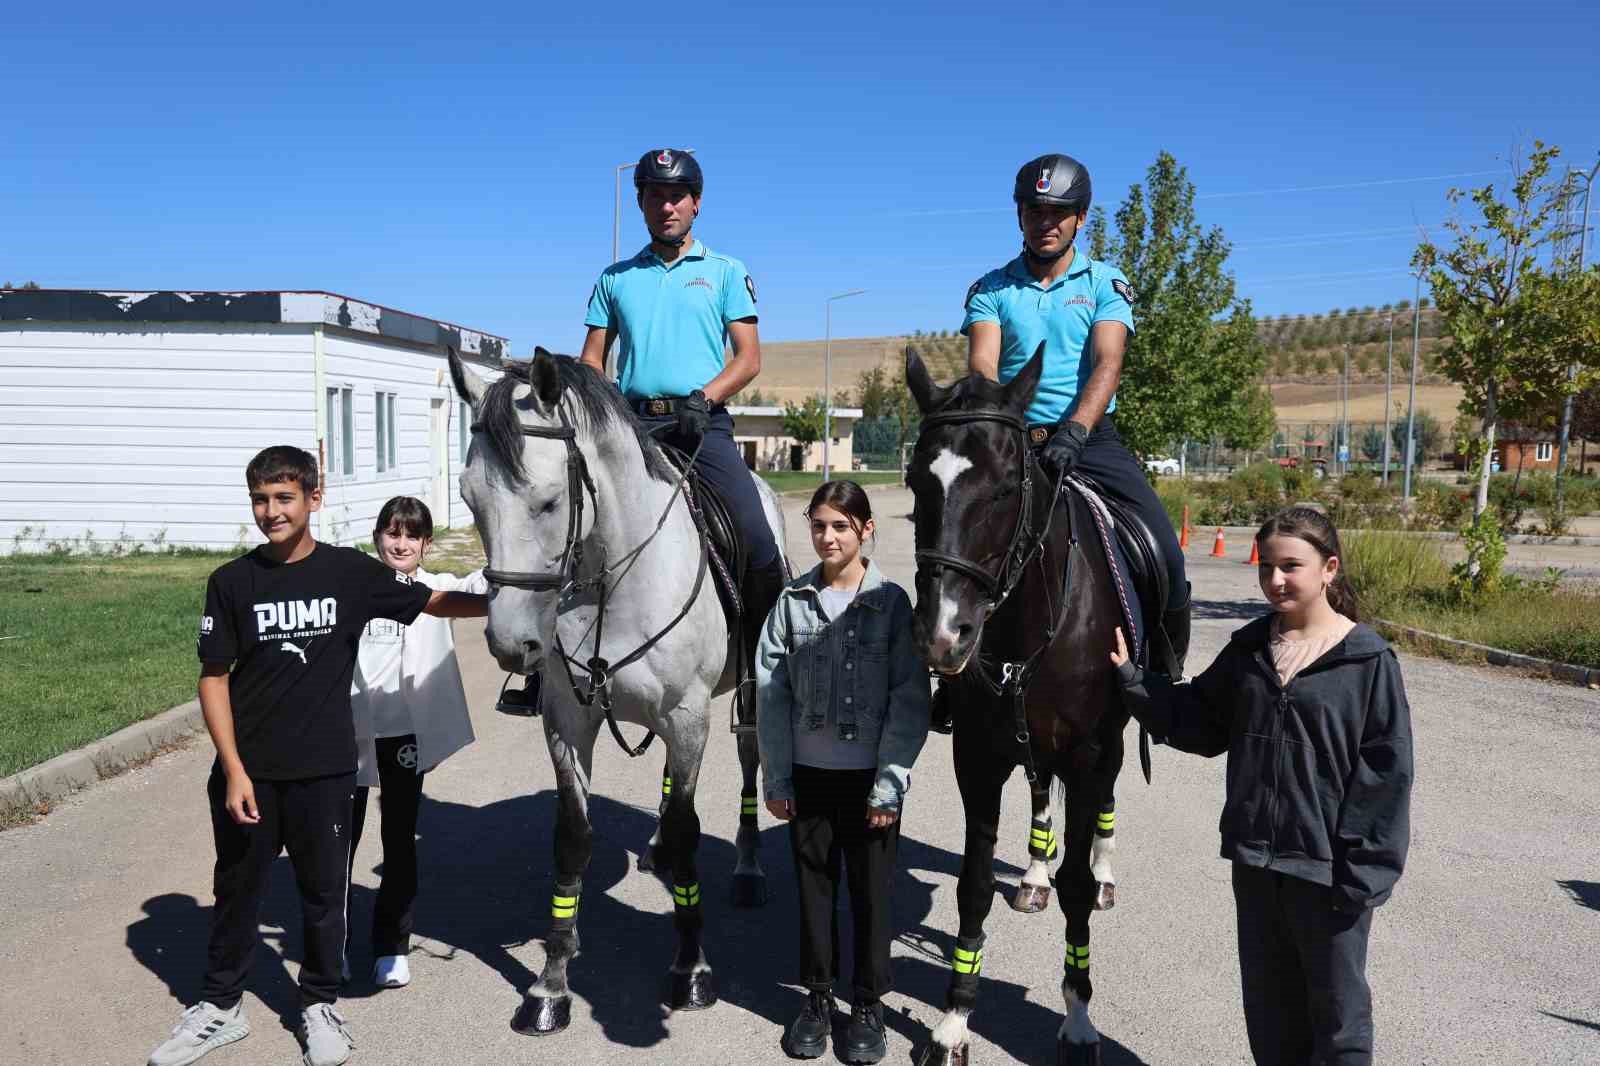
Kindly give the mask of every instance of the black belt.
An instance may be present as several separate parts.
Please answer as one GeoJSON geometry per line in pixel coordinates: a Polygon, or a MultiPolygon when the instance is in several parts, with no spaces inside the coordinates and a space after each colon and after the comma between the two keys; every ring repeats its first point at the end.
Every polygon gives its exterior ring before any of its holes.
{"type": "MultiPolygon", "coordinates": [[[[638,415],[642,417],[662,417],[676,414],[689,397],[652,397],[630,401],[638,415]]],[[[721,402],[709,405],[709,410],[713,415],[726,410],[726,405],[721,402]]]]}
{"type": "MultiPolygon", "coordinates": [[[[1027,429],[1028,440],[1030,447],[1038,448],[1043,446],[1067,419],[1063,419],[1060,423],[1030,424],[1027,429]]],[[[1103,416],[1095,426],[1091,433],[1115,426],[1110,414],[1103,416]]]]}

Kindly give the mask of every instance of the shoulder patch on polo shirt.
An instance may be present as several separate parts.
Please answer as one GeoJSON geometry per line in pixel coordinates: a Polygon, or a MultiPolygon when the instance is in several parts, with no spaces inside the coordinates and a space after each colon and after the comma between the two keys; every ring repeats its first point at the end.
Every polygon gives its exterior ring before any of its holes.
{"type": "Polygon", "coordinates": [[[1121,279],[1112,279],[1112,287],[1130,306],[1136,303],[1137,294],[1133,287],[1125,281],[1121,279]]]}
{"type": "Polygon", "coordinates": [[[968,290],[964,299],[964,309],[970,310],[970,300],[977,294],[981,287],[983,282],[983,277],[972,283],[968,290]]]}
{"type": "Polygon", "coordinates": [[[744,284],[751,299],[752,303],[757,303],[756,289],[751,276],[747,273],[744,278],[744,284]]]}

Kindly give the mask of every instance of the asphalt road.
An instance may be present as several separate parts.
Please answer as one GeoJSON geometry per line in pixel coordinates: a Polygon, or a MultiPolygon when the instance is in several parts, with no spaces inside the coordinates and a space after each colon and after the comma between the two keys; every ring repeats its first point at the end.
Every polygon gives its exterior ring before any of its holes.
{"type": "MultiPolygon", "coordinates": [[[[660,752],[630,764],[603,732],[596,762],[596,848],[582,907],[583,954],[573,967],[574,1021],[568,1033],[538,1040],[515,1035],[507,1024],[542,957],[552,843],[553,780],[538,727],[491,711],[499,680],[473,624],[460,624],[458,638],[479,741],[428,778],[420,825],[423,884],[411,987],[377,994],[364,978],[379,832],[370,824],[358,858],[353,903],[358,979],[341,1005],[359,1044],[353,1064],[662,1063],[780,1061],[779,1034],[802,1000],[794,985],[795,913],[786,835],[763,814],[763,850],[773,898],[764,910],[735,912],[725,905],[737,810],[737,763],[729,736],[710,747],[699,805],[709,946],[723,1001],[709,1011],[669,1015],[657,1004],[672,949],[669,893],[632,864],[652,831],[660,752]]],[[[1393,900],[1376,916],[1370,961],[1381,1061],[1407,1063],[1571,1063],[1600,1061],[1600,860],[1595,857],[1600,810],[1600,694],[1491,671],[1405,656],[1419,763],[1411,864],[1393,900]]],[[[210,903],[211,840],[203,790],[210,746],[205,741],[89,790],[33,826],[0,834],[0,1063],[140,1064],[198,990],[210,903]]],[[[1131,757],[1119,791],[1118,907],[1094,918],[1094,1019],[1104,1036],[1107,1066],[1246,1062],[1227,864],[1216,857],[1223,764],[1156,749],[1154,786],[1145,786],[1131,757]]],[[[933,737],[915,771],[895,892],[900,934],[894,948],[897,990],[890,998],[890,1063],[908,1063],[944,1001],[962,828],[946,737],[933,737]]],[[[991,919],[972,1061],[1053,1063],[1063,933],[1059,911],[1022,917],[998,902],[991,919]]],[[[284,1022],[297,1014],[298,916],[287,860],[279,860],[262,917],[263,941],[245,1000],[254,1035],[207,1058],[208,1066],[298,1063],[300,1050],[284,1022]]],[[[1231,630],[1262,608],[1249,567],[1205,556],[1209,543],[1190,552],[1198,606],[1193,663],[1207,664],[1231,630]]],[[[895,489],[874,492],[882,518],[876,556],[891,575],[910,586],[909,496],[895,489]]],[[[1027,797],[1019,776],[1007,790],[1001,890],[1009,895],[1025,853],[1027,797]]],[[[789,534],[798,561],[812,558],[797,517],[789,534]]]]}

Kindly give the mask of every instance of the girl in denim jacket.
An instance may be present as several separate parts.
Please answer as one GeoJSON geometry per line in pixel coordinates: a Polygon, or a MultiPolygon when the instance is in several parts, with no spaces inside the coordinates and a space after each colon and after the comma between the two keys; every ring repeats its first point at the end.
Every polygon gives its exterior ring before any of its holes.
{"type": "Polygon", "coordinates": [[[831,1028],[838,947],[834,916],[842,858],[847,868],[854,932],[854,1011],[837,1053],[844,1062],[873,1063],[887,1054],[880,998],[890,989],[890,882],[894,872],[900,813],[914,763],[928,732],[930,694],[926,668],[912,645],[910,598],[860,552],[874,528],[869,501],[859,484],[841,479],[818,488],[806,511],[820,564],[785,588],[767,620],[757,651],[758,733],[767,807],[775,817],[789,821],[800,899],[800,946],[802,981],[809,993],[806,1006],[786,1034],[783,1048],[794,1057],[811,1058],[823,1054],[831,1028]]]}

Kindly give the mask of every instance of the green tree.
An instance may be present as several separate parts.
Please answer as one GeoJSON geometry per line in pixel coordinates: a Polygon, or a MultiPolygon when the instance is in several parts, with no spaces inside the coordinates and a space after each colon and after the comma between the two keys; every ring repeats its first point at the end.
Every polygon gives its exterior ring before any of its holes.
{"type": "Polygon", "coordinates": [[[36,281],[32,280],[27,281],[19,286],[14,285],[11,281],[7,280],[3,285],[0,285],[0,289],[38,290],[42,287],[36,281]]]}
{"type": "MultiPolygon", "coordinates": [[[[1443,442],[1444,428],[1435,416],[1424,410],[1417,410],[1415,417],[1416,448],[1414,460],[1420,467],[1428,455],[1437,455],[1443,442]]],[[[1405,458],[1407,419],[1403,411],[1391,425],[1391,435],[1393,446],[1393,455],[1396,461],[1403,463],[1405,458]]]]}
{"type": "Polygon", "coordinates": [[[790,402],[784,403],[783,424],[783,432],[797,443],[806,446],[816,443],[822,436],[824,425],[824,407],[820,394],[812,394],[800,405],[790,402]]]}
{"type": "Polygon", "coordinates": [[[1376,461],[1381,458],[1383,450],[1384,435],[1381,427],[1374,425],[1368,425],[1362,432],[1358,439],[1361,453],[1368,461],[1376,461]]]}
{"type": "Polygon", "coordinates": [[[1490,456],[1500,423],[1548,406],[1566,385],[1566,362],[1552,352],[1550,329],[1557,318],[1550,305],[1559,289],[1550,283],[1539,263],[1540,253],[1558,235],[1553,227],[1561,201],[1548,175],[1560,149],[1537,142],[1525,162],[1514,165],[1509,202],[1502,200],[1493,183],[1467,193],[1452,188],[1447,196],[1453,205],[1470,198],[1482,220],[1448,219],[1444,225],[1452,243],[1445,248],[1424,240],[1414,254],[1413,265],[1425,271],[1450,343],[1438,355],[1445,376],[1464,387],[1463,409],[1480,419],[1480,441],[1475,450],[1479,468],[1474,519],[1489,506],[1490,456]]]}
{"type": "Polygon", "coordinates": [[[1137,331],[1130,339],[1119,389],[1117,415],[1119,429],[1135,454],[1150,455],[1167,451],[1175,442],[1235,434],[1244,446],[1259,446],[1271,432],[1270,419],[1262,430],[1261,412],[1272,408],[1262,382],[1266,356],[1247,300],[1237,296],[1234,279],[1224,268],[1232,247],[1219,227],[1201,228],[1194,213],[1195,187],[1173,155],[1162,151],[1148,169],[1144,184],[1133,184],[1115,214],[1115,232],[1107,230],[1104,213],[1097,211],[1089,229],[1091,252],[1112,260],[1126,273],[1136,294],[1137,331]]]}
{"type": "Polygon", "coordinates": [[[884,366],[880,365],[861,372],[858,376],[854,400],[854,404],[862,409],[864,419],[877,419],[892,414],[893,396],[893,380],[884,366]]]}

